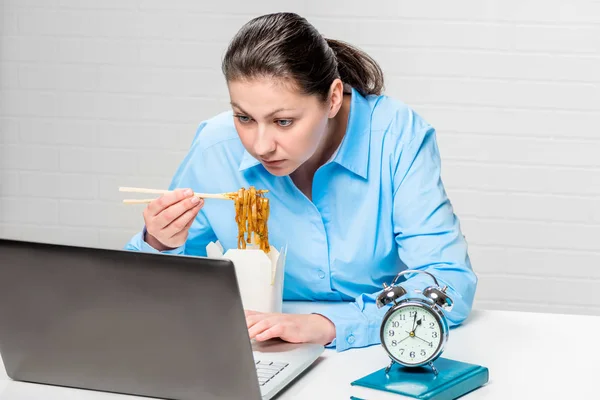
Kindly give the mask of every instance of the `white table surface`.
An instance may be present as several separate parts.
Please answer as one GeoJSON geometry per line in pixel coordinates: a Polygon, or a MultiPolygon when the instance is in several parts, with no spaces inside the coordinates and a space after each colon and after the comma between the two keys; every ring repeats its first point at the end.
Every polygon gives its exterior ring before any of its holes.
{"type": "MultiPolygon", "coordinates": [[[[484,311],[474,310],[469,319],[464,325],[451,331],[449,340],[443,356],[488,367],[490,372],[490,383],[462,398],[467,399],[600,399],[598,384],[600,369],[596,360],[600,353],[600,317],[499,311],[484,311]]],[[[388,360],[380,346],[367,347],[338,353],[330,349],[302,376],[287,388],[277,399],[348,399],[351,393],[351,381],[386,366],[388,360]]],[[[3,364],[0,364],[0,400],[42,399],[47,400],[111,400],[143,399],[138,397],[64,388],[11,381],[6,375],[3,364]]]]}

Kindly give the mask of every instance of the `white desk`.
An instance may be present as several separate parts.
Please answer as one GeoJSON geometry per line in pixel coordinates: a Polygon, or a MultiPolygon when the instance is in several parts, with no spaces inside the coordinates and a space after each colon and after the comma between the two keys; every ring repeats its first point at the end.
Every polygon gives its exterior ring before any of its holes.
{"type": "MultiPolygon", "coordinates": [[[[485,366],[490,369],[490,381],[486,386],[466,395],[464,399],[600,399],[598,383],[599,368],[596,359],[600,354],[600,317],[474,310],[467,324],[451,331],[449,340],[444,356],[485,366]]],[[[283,399],[349,399],[351,381],[387,365],[387,358],[379,345],[367,348],[351,350],[340,353],[328,350],[305,375],[288,387],[278,398],[283,399]]],[[[3,367],[0,365],[0,400],[26,400],[33,399],[56,400],[125,400],[142,398],[9,381],[3,367]]]]}

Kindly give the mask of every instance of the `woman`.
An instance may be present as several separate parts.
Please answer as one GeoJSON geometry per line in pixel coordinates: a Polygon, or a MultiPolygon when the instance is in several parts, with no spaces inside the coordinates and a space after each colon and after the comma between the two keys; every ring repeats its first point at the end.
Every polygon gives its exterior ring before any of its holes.
{"type": "MultiPolygon", "coordinates": [[[[126,249],[205,256],[207,243],[218,240],[227,248],[237,248],[237,229],[231,203],[213,200],[204,208],[204,201],[191,196],[192,192],[219,193],[250,186],[269,190],[271,213],[269,219],[269,241],[277,248],[288,245],[284,286],[284,300],[325,301],[321,308],[306,308],[306,313],[264,314],[248,310],[246,314],[250,337],[260,341],[275,337],[292,342],[314,342],[341,350],[379,343],[379,324],[386,309],[376,309],[375,300],[384,283],[389,283],[398,272],[407,268],[425,270],[435,275],[456,303],[453,310],[447,314],[451,327],[461,323],[470,313],[477,282],[467,252],[467,246],[440,178],[440,158],[433,128],[405,104],[382,95],[383,79],[380,67],[367,54],[342,42],[323,38],[305,19],[288,12],[257,17],[241,28],[230,44],[222,64],[233,109],[201,123],[189,151],[173,178],[171,189],[178,189],[150,203],[144,212],[145,228],[130,241],[126,249]]],[[[421,273],[409,277],[404,286],[419,290],[432,283],[421,273]]]]}

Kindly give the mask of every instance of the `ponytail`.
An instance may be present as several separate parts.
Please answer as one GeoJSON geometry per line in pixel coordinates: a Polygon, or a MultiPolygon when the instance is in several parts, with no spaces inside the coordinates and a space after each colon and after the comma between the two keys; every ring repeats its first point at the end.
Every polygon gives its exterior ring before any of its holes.
{"type": "Polygon", "coordinates": [[[384,87],[384,79],[382,70],[376,61],[363,51],[347,43],[338,40],[330,39],[326,39],[326,42],[333,51],[337,59],[338,65],[338,72],[342,81],[359,91],[363,96],[370,95],[380,95],[384,87]]]}

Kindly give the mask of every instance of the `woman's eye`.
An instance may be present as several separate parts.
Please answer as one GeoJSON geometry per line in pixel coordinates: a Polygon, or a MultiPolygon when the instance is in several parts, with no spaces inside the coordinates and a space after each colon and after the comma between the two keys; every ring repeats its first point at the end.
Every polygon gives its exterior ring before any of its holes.
{"type": "Polygon", "coordinates": [[[240,115],[236,115],[236,118],[238,118],[239,122],[243,123],[247,123],[251,121],[251,118],[250,118],[246,116],[240,115]]]}
{"type": "Polygon", "coordinates": [[[290,119],[285,119],[281,120],[277,120],[277,124],[282,127],[287,127],[291,125],[293,121],[290,119]]]}

